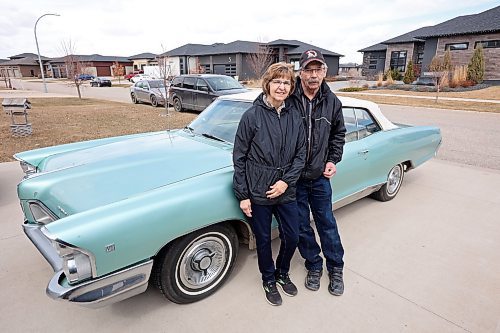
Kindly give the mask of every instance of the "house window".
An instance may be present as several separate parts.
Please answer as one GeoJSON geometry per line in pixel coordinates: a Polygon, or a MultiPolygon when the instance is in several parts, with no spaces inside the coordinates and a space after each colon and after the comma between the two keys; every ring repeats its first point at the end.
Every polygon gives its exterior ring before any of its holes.
{"type": "Polygon", "coordinates": [[[477,48],[479,44],[482,44],[482,47],[485,48],[500,48],[500,40],[492,40],[490,41],[480,41],[475,43],[475,48],[477,48]]]}
{"type": "Polygon", "coordinates": [[[455,43],[445,44],[445,50],[451,50],[449,51],[458,50],[464,50],[468,49],[469,42],[465,42],[463,43],[455,43]]]}
{"type": "Polygon", "coordinates": [[[376,65],[369,65],[368,69],[376,69],[376,65]]]}
{"type": "Polygon", "coordinates": [[[377,60],[376,59],[374,60],[370,60],[370,65],[376,65],[377,64],[377,60]]]}
{"type": "Polygon", "coordinates": [[[393,51],[392,53],[391,51],[390,67],[393,71],[395,69],[401,72],[405,72],[406,65],[407,51],[393,51]]]}
{"type": "Polygon", "coordinates": [[[422,64],[423,60],[424,53],[422,52],[418,52],[417,55],[416,64],[422,64]]]}

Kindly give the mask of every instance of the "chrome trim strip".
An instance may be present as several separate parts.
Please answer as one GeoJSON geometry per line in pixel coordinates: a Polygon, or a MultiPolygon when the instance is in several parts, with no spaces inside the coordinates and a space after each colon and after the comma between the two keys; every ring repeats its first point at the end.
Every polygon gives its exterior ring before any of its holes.
{"type": "Polygon", "coordinates": [[[53,299],[66,301],[90,308],[100,308],[136,295],[146,291],[153,264],[153,259],[147,261],[106,276],[96,279],[87,281],[74,286],[70,286],[66,287],[61,285],[61,281],[65,280],[64,272],[60,270],[53,276],[48,285],[46,291],[47,295],[53,299]]]}
{"type": "Polygon", "coordinates": [[[372,193],[375,192],[381,188],[387,182],[383,182],[383,183],[376,184],[365,188],[361,190],[343,198],[338,200],[333,203],[333,210],[340,208],[349,204],[355,201],[367,196],[372,193]]]}
{"type": "MultiPolygon", "coordinates": [[[[40,201],[36,200],[26,200],[29,211],[30,209],[31,216],[34,220],[35,218],[32,213],[31,211],[30,204],[35,204],[37,205],[55,221],[59,219],[61,219],[55,214],[46,206],[40,201]]],[[[33,221],[36,222],[38,221],[33,221]]]]}
{"type": "Polygon", "coordinates": [[[25,222],[23,225],[23,230],[27,236],[33,244],[44,257],[52,267],[54,271],[62,270],[63,266],[63,260],[59,256],[56,250],[53,246],[49,238],[41,231],[42,225],[33,224],[29,224],[25,222]]]}

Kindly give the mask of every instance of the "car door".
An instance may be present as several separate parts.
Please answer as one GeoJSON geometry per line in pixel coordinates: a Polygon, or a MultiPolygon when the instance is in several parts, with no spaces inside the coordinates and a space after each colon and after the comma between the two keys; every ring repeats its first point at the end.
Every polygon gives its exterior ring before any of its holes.
{"type": "Polygon", "coordinates": [[[213,97],[211,93],[211,89],[208,84],[204,79],[200,78],[197,79],[195,94],[194,92],[193,97],[193,99],[194,109],[198,111],[203,111],[206,107],[212,103],[213,99],[213,97]]]}
{"type": "Polygon", "coordinates": [[[333,196],[333,201],[335,202],[357,194],[361,195],[364,190],[378,184],[380,180],[381,167],[375,165],[378,160],[376,155],[383,144],[377,134],[382,131],[380,127],[373,119],[368,110],[359,108],[343,107],[344,122],[346,129],[346,142],[342,159],[337,165],[337,174],[332,178],[333,196]]]}
{"type": "Polygon", "coordinates": [[[194,104],[193,99],[194,99],[193,95],[194,95],[196,91],[195,88],[196,82],[196,78],[194,77],[185,77],[183,83],[183,85],[181,89],[179,89],[179,94],[181,97],[182,104],[184,108],[194,110],[194,104]]]}
{"type": "Polygon", "coordinates": [[[136,83],[136,84],[138,95],[139,100],[145,102],[149,102],[149,86],[147,82],[148,81],[142,81],[142,80],[136,83]]]}

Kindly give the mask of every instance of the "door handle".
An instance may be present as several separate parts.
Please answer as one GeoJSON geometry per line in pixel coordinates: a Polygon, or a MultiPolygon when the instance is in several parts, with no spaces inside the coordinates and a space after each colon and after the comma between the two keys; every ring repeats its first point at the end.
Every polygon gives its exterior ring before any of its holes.
{"type": "Polygon", "coordinates": [[[361,155],[365,155],[370,151],[368,150],[361,150],[363,151],[359,151],[358,154],[361,155]]]}

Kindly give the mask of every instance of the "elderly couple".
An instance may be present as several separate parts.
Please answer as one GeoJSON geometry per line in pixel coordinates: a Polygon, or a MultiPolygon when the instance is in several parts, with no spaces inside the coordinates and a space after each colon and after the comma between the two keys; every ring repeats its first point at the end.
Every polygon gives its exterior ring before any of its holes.
{"type": "Polygon", "coordinates": [[[254,102],[253,107],[244,113],[236,134],[233,154],[234,170],[233,188],[242,210],[249,220],[256,238],[258,265],[262,278],[266,300],[272,305],[281,305],[282,299],[277,287],[278,285],[286,296],[295,296],[299,292],[289,276],[290,263],[297,247],[305,262],[307,273],[304,287],[314,291],[319,290],[323,267],[322,251],[325,258],[329,279],[328,289],[331,294],[339,296],[344,292],[343,275],[343,249],[332,209],[332,190],[329,179],[335,175],[337,162],[341,161],[345,139],[345,129],[340,101],[324,81],[327,65],[320,51],[311,49],[303,53],[300,59],[300,74],[296,79],[290,65],[283,63],[275,63],[268,68],[262,79],[263,92],[254,102]],[[271,231],[272,215],[277,219],[281,243],[275,264],[273,258],[271,244],[271,231]],[[310,224],[311,211],[319,235],[321,247],[317,243],[314,231],[310,224]]]}

